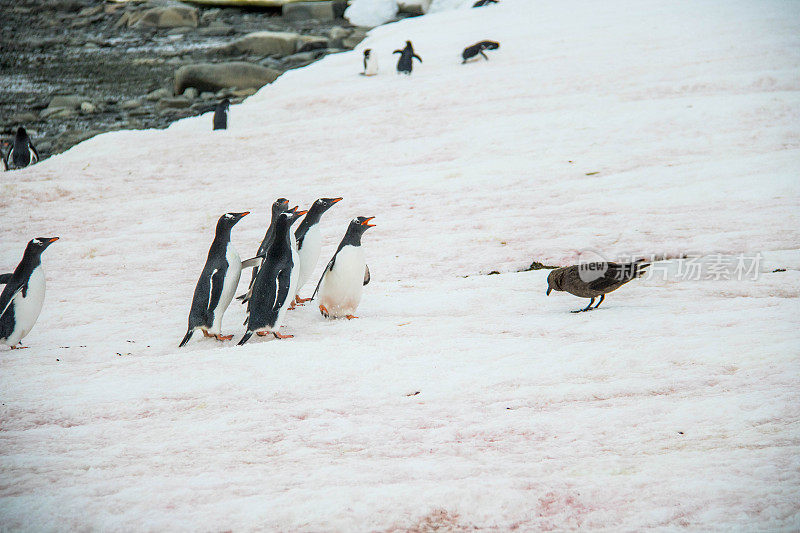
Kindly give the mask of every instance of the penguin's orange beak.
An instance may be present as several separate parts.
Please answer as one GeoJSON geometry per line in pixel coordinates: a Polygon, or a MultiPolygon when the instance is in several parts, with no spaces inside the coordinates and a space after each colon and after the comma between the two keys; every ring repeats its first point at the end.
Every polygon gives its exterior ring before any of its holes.
{"type": "Polygon", "coordinates": [[[308,211],[309,210],[305,210],[301,211],[296,211],[295,214],[298,215],[303,215],[307,213],[308,211]]]}
{"type": "Polygon", "coordinates": [[[367,217],[362,223],[362,225],[369,227],[373,227],[376,225],[374,224],[369,224],[369,221],[373,220],[376,217],[367,217]]]}
{"type": "Polygon", "coordinates": [[[341,197],[337,197],[339,198],[334,198],[332,201],[332,203],[336,203],[342,200],[343,198],[341,197]]]}
{"type": "Polygon", "coordinates": [[[248,215],[251,213],[249,211],[241,213],[241,217],[243,217],[248,215]]]}
{"type": "Polygon", "coordinates": [[[51,243],[56,241],[59,240],[59,237],[53,237],[51,238],[50,238],[48,242],[51,243]]]}

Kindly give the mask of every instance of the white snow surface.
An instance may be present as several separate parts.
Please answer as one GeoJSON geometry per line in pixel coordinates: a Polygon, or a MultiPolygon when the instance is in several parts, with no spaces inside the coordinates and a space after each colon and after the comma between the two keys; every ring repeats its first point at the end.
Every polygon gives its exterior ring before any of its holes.
{"type": "Polygon", "coordinates": [[[357,26],[368,27],[373,27],[381,25],[393,20],[396,16],[398,12],[398,7],[397,0],[352,0],[345,11],[344,16],[348,21],[357,26]]]}
{"type": "Polygon", "coordinates": [[[790,531],[800,529],[800,216],[800,16],[797,2],[739,0],[563,2],[504,0],[496,7],[442,12],[376,28],[359,48],[289,73],[230,111],[235,129],[212,133],[210,115],[184,120],[165,130],[104,134],[35,166],[2,175],[2,271],[12,271],[30,237],[61,236],[43,255],[49,288],[44,308],[22,351],[0,351],[0,530],[204,531],[593,530],[790,531]],[[242,258],[256,252],[273,200],[281,195],[305,207],[318,197],[345,197],[324,216],[320,273],[354,215],[377,216],[362,242],[372,276],[354,321],[325,321],[312,304],[286,314],[287,340],[256,338],[237,348],[245,309],[234,301],[222,329],[237,336],[228,344],[197,335],[180,351],[192,294],[220,213],[252,210],[232,231],[242,258]],[[617,259],[627,254],[725,256],[764,254],[757,279],[691,281],[675,275],[681,261],[664,261],[668,275],[635,280],[610,295],[597,312],[570,314],[587,302],[562,292],[545,297],[547,270],[517,272],[532,261],[569,265],[587,248],[617,259]],[[362,48],[373,48],[385,66],[408,38],[423,59],[409,78],[386,69],[374,78],[360,77],[362,48]],[[489,60],[460,65],[461,49],[484,38],[502,43],[489,60]]]}

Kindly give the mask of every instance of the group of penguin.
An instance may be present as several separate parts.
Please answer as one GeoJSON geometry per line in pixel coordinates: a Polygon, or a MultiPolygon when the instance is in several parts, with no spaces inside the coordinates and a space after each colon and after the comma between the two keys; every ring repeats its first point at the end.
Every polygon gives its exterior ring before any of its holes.
{"type": "Polygon", "coordinates": [[[300,298],[299,291],[309,280],[317,264],[321,251],[322,238],[319,223],[323,214],[343,198],[318,198],[307,211],[289,207],[288,199],[278,198],[272,205],[270,223],[255,256],[243,262],[231,241],[231,229],[250,212],[232,212],[222,215],[217,222],[215,236],[208,253],[206,262],[195,288],[188,320],[188,329],[179,346],[184,347],[198,329],[205,335],[223,341],[232,339],[233,335],[222,335],[222,318],[234,297],[243,268],[253,268],[247,292],[238,297],[246,307],[245,332],[238,344],[243,346],[254,333],[260,336],[272,335],[280,339],[293,337],[279,333],[287,311],[319,296],[319,310],[325,318],[357,318],[354,314],[360,302],[363,286],[369,283],[370,277],[361,243],[362,234],[375,224],[370,223],[374,217],[356,217],[350,223],[345,234],[333,256],[326,266],[311,298],[300,298]],[[291,227],[303,217],[296,231],[291,227]]]}
{"type": "MultiPolygon", "coordinates": [[[[272,334],[276,338],[292,338],[279,332],[288,309],[319,296],[319,310],[324,317],[353,319],[361,298],[363,287],[369,283],[370,277],[360,239],[374,217],[357,217],[352,220],[334,255],[326,266],[311,298],[301,298],[298,293],[313,273],[321,251],[321,235],[319,224],[322,214],[342,198],[320,198],[306,211],[298,211],[297,207],[288,210],[288,200],[280,197],[273,205],[270,225],[255,257],[242,262],[230,239],[231,228],[250,212],[226,213],[220,217],[204,268],[196,285],[188,320],[188,330],[179,347],[184,347],[198,328],[205,336],[224,341],[234,336],[221,334],[223,314],[233,299],[243,268],[253,267],[253,274],[247,292],[239,297],[247,306],[246,331],[238,345],[246,343],[254,333],[261,336],[272,334]],[[293,224],[305,213],[305,217],[296,231],[291,231],[293,224]]],[[[0,342],[14,349],[26,347],[17,345],[33,328],[41,310],[45,293],[45,280],[40,254],[59,237],[36,237],[28,243],[21,261],[13,273],[0,274],[0,284],[5,285],[0,295],[0,342]]],[[[609,293],[645,273],[649,264],[639,261],[629,263],[591,262],[554,269],[547,277],[547,295],[556,290],[591,299],[586,307],[572,312],[578,313],[597,309],[609,293]]]]}
{"type": "MultiPolygon", "coordinates": [[[[404,48],[393,51],[393,54],[400,54],[396,68],[398,73],[410,75],[413,69],[413,60],[416,59],[422,64],[422,58],[416,54],[411,41],[407,41],[404,48]]],[[[499,48],[500,44],[496,41],[484,40],[467,47],[462,51],[462,65],[479,55],[488,61],[488,56],[483,52],[487,50],[495,50],[499,48]]],[[[365,49],[363,53],[363,71],[360,75],[367,76],[373,76],[378,74],[379,66],[377,58],[372,49],[365,49]]]]}
{"type": "Polygon", "coordinates": [[[18,127],[13,142],[3,141],[0,145],[0,157],[4,171],[9,170],[26,167],[39,161],[39,155],[24,127],[18,127]]]}

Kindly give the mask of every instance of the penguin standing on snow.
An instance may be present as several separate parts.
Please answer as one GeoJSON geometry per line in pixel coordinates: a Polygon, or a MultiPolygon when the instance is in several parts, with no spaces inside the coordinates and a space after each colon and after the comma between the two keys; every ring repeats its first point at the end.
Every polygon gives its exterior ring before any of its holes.
{"type": "Polygon", "coordinates": [[[301,303],[312,299],[299,297],[299,292],[311,276],[319,258],[321,247],[321,234],[319,223],[321,216],[331,207],[343,198],[320,198],[315,201],[295,232],[299,262],[299,275],[296,294],[296,302],[301,303]]]}
{"type": "Polygon", "coordinates": [[[213,130],[222,130],[227,129],[227,124],[228,114],[230,103],[229,99],[226,98],[216,105],[213,117],[213,130]]]}
{"type": "Polygon", "coordinates": [[[7,158],[7,162],[8,168],[23,168],[38,162],[39,158],[38,153],[33,145],[31,140],[24,127],[18,127],[12,149],[7,158]]]}
{"type": "Polygon", "coordinates": [[[411,41],[406,41],[406,45],[404,49],[400,50],[395,50],[393,54],[397,53],[401,54],[397,64],[397,69],[398,73],[403,73],[407,75],[410,75],[412,71],[412,61],[414,57],[422,64],[422,58],[415,54],[411,41]]]}
{"type": "Polygon", "coordinates": [[[182,347],[189,341],[195,330],[201,329],[206,337],[214,337],[220,341],[232,339],[232,335],[225,336],[221,335],[222,318],[235,293],[241,275],[242,265],[240,257],[230,239],[232,227],[250,212],[228,213],[221,216],[217,223],[215,237],[210,247],[205,265],[196,286],[188,320],[188,331],[178,347],[182,347]]]}
{"type": "Polygon", "coordinates": [[[28,243],[21,261],[12,274],[0,274],[0,283],[5,285],[0,297],[0,343],[7,345],[12,349],[25,347],[16,345],[31,331],[40,313],[43,304],[45,293],[45,277],[41,261],[41,254],[49,245],[56,241],[59,237],[38,237],[33,239],[28,243]]]}
{"type": "MultiPolygon", "coordinates": [[[[284,198],[279,198],[272,204],[271,211],[271,216],[270,223],[259,247],[256,255],[254,259],[259,258],[263,258],[269,246],[274,238],[275,226],[278,215],[284,212],[288,211],[288,200],[284,198]]],[[[247,302],[250,296],[261,262],[257,260],[257,266],[253,267],[251,279],[246,293],[237,297],[243,304],[247,302]]]]}
{"type": "Polygon", "coordinates": [[[295,295],[299,274],[297,250],[292,246],[292,237],[291,226],[307,211],[297,211],[296,208],[278,215],[275,227],[275,236],[266,252],[264,260],[256,278],[248,304],[247,330],[238,344],[242,345],[246,343],[255,331],[260,337],[271,333],[277,338],[282,339],[294,337],[290,335],[283,335],[279,333],[286,311],[290,307],[295,295]]]}
{"type": "Polygon", "coordinates": [[[495,41],[490,41],[486,40],[475,44],[465,48],[462,53],[462,64],[466,63],[470,59],[480,54],[485,59],[488,61],[488,57],[484,54],[483,50],[495,50],[499,48],[499,43],[495,41]]]}
{"type": "Polygon", "coordinates": [[[335,254],[326,267],[314,293],[319,293],[320,311],[325,318],[339,318],[344,317],[348,319],[357,318],[354,313],[360,302],[363,286],[368,284],[370,280],[369,270],[365,262],[364,254],[361,244],[361,237],[365,231],[375,224],[368,224],[375,217],[357,217],[351,221],[347,230],[335,254]]]}
{"type": "Polygon", "coordinates": [[[364,55],[363,62],[364,66],[364,70],[362,75],[367,76],[373,76],[378,74],[378,64],[377,57],[373,54],[371,49],[365,49],[363,53],[364,55]]]}

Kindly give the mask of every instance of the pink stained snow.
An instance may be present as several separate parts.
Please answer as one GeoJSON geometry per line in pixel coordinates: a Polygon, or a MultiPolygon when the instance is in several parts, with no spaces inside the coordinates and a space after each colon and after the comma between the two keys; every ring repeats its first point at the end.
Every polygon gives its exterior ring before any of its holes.
{"type": "Polygon", "coordinates": [[[21,351],[0,350],[0,528],[18,530],[203,531],[598,530],[797,530],[800,522],[800,18],[792,2],[578,2],[503,0],[498,6],[442,12],[379,27],[353,52],[335,55],[285,76],[230,111],[228,132],[212,132],[210,115],[180,121],[165,131],[118,132],[99,136],[27,170],[1,174],[0,273],[13,271],[30,237],[61,236],[43,255],[48,290],[43,312],[21,351]],[[363,240],[372,276],[354,321],[324,321],[312,303],[289,313],[283,331],[294,339],[253,338],[244,348],[233,345],[244,331],[242,305],[232,303],[222,324],[235,341],[223,344],[198,334],[179,351],[191,300],[220,213],[251,210],[232,232],[242,259],[253,255],[263,235],[271,203],[281,195],[306,208],[317,197],[345,197],[322,218],[323,250],[314,279],[301,292],[307,297],[353,216],[377,216],[363,240]],[[615,258],[633,254],[762,256],[757,279],[685,281],[678,276],[679,260],[660,263],[665,275],[634,281],[608,296],[598,312],[570,314],[587,302],[561,292],[545,297],[547,271],[516,272],[534,261],[568,265],[587,249],[615,258]],[[409,38],[423,60],[409,77],[395,75],[393,52],[409,38]],[[488,60],[460,65],[462,48],[486,38],[502,43],[488,60]],[[372,79],[358,76],[364,47],[378,55],[382,73],[372,79]]]}

